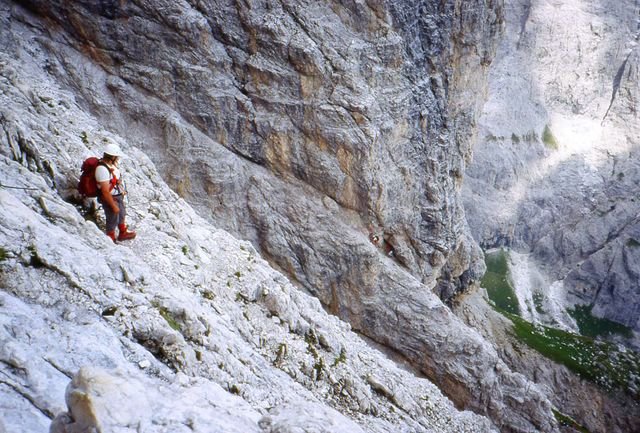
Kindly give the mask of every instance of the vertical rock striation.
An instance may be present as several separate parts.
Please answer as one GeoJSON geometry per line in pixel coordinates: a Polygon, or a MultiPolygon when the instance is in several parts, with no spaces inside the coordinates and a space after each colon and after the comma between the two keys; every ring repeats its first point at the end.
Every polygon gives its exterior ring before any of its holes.
{"type": "Polygon", "coordinates": [[[494,351],[478,334],[465,327],[432,292],[446,299],[479,277],[483,268],[477,246],[469,237],[458,194],[484,84],[485,68],[493,54],[494,38],[501,22],[501,2],[474,0],[384,2],[380,1],[145,1],[58,1],[26,0],[18,2],[43,19],[39,20],[13,4],[12,20],[29,23],[40,35],[33,40],[46,55],[45,70],[76,95],[78,103],[111,131],[119,131],[129,143],[139,146],[155,161],[168,184],[215,224],[255,243],[266,258],[319,298],[332,311],[375,340],[396,349],[436,381],[457,404],[488,414],[501,429],[513,431],[553,431],[556,427],[548,401],[537,388],[507,368],[494,351]]]}
{"type": "MultiPolygon", "coordinates": [[[[629,328],[627,333],[601,335],[637,351],[640,347],[640,173],[639,70],[640,6],[637,1],[603,1],[563,0],[551,2],[534,0],[511,0],[504,2],[505,30],[489,73],[489,96],[479,121],[479,132],[472,162],[467,169],[463,193],[467,218],[475,238],[486,248],[506,246],[525,254],[532,268],[541,271],[534,277],[522,268],[513,270],[525,276],[527,296],[537,296],[543,314],[532,304],[535,320],[585,333],[565,310],[580,306],[579,312],[591,314],[597,331],[603,317],[629,328]]],[[[640,414],[634,385],[617,392],[599,390],[550,361],[537,362],[534,350],[522,349],[520,340],[513,343],[501,322],[482,312],[471,322],[497,343],[509,365],[547,387],[550,399],[592,431],[623,432],[636,431],[640,414]]]]}
{"type": "MultiPolygon", "coordinates": [[[[276,263],[303,280],[316,274],[300,267],[333,268],[323,254],[309,254],[320,240],[304,235],[312,225],[323,229],[327,241],[340,243],[345,229],[352,233],[376,232],[397,261],[429,286],[437,283],[445,300],[479,275],[478,250],[468,238],[458,192],[484,87],[485,68],[493,54],[493,44],[501,19],[500,2],[419,1],[393,2],[230,2],[100,2],[48,2],[32,0],[21,3],[54,21],[65,30],[55,38],[71,43],[78,51],[55,60],[52,69],[84,96],[84,102],[102,118],[123,129],[155,156],[176,191],[195,202],[219,224],[260,244],[276,263]],[[323,223],[317,214],[335,201],[345,227],[336,229],[323,223]],[[298,204],[292,188],[306,188],[304,215],[285,214],[284,208],[298,204]],[[281,198],[269,197],[270,206],[258,197],[282,190],[281,198]],[[293,217],[295,230],[286,232],[289,218],[293,217]],[[265,223],[264,212],[273,215],[265,223]]],[[[312,285],[326,291],[331,281],[312,285]]],[[[352,286],[356,281],[340,281],[352,286]]]]}
{"type": "MultiPolygon", "coordinates": [[[[553,3],[531,0],[512,0],[505,6],[506,30],[489,77],[490,96],[481,118],[474,162],[469,168],[465,194],[468,218],[475,238],[487,247],[507,245],[531,254],[545,270],[550,282],[562,279],[569,303],[587,305],[595,316],[612,320],[640,333],[640,260],[640,207],[638,203],[640,175],[640,129],[638,119],[640,51],[638,47],[640,6],[633,0],[619,2],[566,0],[553,3]]],[[[640,347],[637,336],[633,345],[640,347]]]]}

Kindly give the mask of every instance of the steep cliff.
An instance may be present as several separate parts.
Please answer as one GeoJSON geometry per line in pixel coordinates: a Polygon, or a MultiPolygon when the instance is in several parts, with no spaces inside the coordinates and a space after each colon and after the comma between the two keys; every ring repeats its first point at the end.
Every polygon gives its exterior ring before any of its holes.
{"type": "MultiPolygon", "coordinates": [[[[46,314],[63,319],[52,339],[72,339],[74,321],[96,320],[121,342],[125,359],[145,348],[160,362],[197,382],[202,377],[241,395],[253,410],[250,421],[274,411],[294,425],[307,411],[302,403],[289,413],[280,403],[294,400],[288,389],[312,388],[328,362],[316,345],[330,351],[326,359],[340,359],[341,347],[367,353],[351,334],[339,343],[331,338],[345,325],[328,318],[315,303],[311,313],[296,304],[313,302],[275,275],[263,291],[261,272],[276,274],[264,264],[252,265],[258,254],[226,254],[238,244],[197,217],[184,202],[167,190],[167,185],[216,226],[253,242],[263,256],[359,331],[399,352],[439,385],[456,405],[490,416],[492,425],[506,431],[556,430],[550,403],[536,386],[508,368],[489,344],[455,317],[434,292],[446,299],[478,278],[483,268],[478,248],[467,233],[458,194],[495,34],[500,22],[500,3],[477,1],[338,2],[126,1],[1,1],[3,58],[2,155],[13,179],[34,190],[3,201],[3,235],[11,261],[24,277],[9,281],[6,304],[29,315],[46,314]],[[131,157],[133,176],[131,210],[142,235],[130,247],[116,247],[127,260],[114,262],[101,234],[90,223],[85,226],[61,199],[70,200],[79,162],[88,152],[99,152],[105,137],[120,142],[131,157]],[[81,242],[106,252],[97,254],[97,282],[81,277],[86,270],[73,265],[91,247],[75,247],[67,229],[81,232],[81,242]],[[279,377],[285,372],[295,380],[285,388],[258,372],[279,377]],[[208,337],[231,326],[225,337],[239,340],[232,346],[208,337]],[[55,303],[59,299],[85,306],[87,316],[55,303]],[[321,336],[310,323],[337,323],[321,336]],[[51,297],[25,293],[29,287],[54,292],[51,297]],[[22,205],[27,206],[18,219],[5,217],[22,205]],[[126,301],[115,314],[113,296],[126,301]],[[244,347],[264,344],[257,354],[244,347]],[[278,316],[265,324],[255,317],[278,316]],[[89,298],[75,302],[76,291],[89,298]],[[232,325],[221,322],[228,311],[232,325]],[[143,293],[129,301],[129,291],[143,293]],[[232,359],[220,358],[227,347],[232,359]],[[221,300],[210,308],[208,297],[221,300]],[[146,155],[157,164],[160,178],[146,155]],[[21,299],[36,305],[21,307],[21,299]],[[243,256],[247,267],[237,268],[243,256]]],[[[359,403],[330,402],[341,381],[330,374],[306,401],[326,401],[370,431],[442,431],[438,420],[430,421],[414,393],[419,386],[404,377],[384,382],[351,370],[341,378],[361,377],[354,391],[343,390],[359,403]],[[401,415],[391,415],[367,399],[382,396],[394,401],[401,415]],[[406,390],[395,392],[390,383],[407,383],[406,390]]],[[[19,394],[51,416],[51,401],[29,393],[32,368],[17,355],[8,355],[9,395],[19,394]]],[[[189,423],[186,411],[169,420],[160,402],[163,396],[190,392],[169,388],[151,396],[152,423],[189,423]]],[[[126,363],[114,353],[75,361],[63,355],[66,375],[85,362],[104,367],[126,363]]],[[[86,383],[102,382],[103,373],[89,369],[78,374],[69,395],[88,393],[86,383]]],[[[9,331],[6,338],[27,352],[28,335],[9,331]]],[[[127,363],[141,387],[149,377],[127,363]]],[[[464,416],[451,429],[473,429],[464,416]]],[[[492,428],[485,421],[477,421],[480,431],[492,428]]]]}
{"type": "MultiPolygon", "coordinates": [[[[473,162],[469,168],[465,194],[468,218],[475,237],[486,247],[505,245],[532,254],[546,275],[547,285],[560,280],[569,308],[575,304],[588,306],[594,316],[613,320],[640,333],[640,188],[640,124],[637,111],[640,95],[639,65],[640,7],[636,1],[589,1],[567,0],[552,3],[543,1],[515,0],[507,3],[505,38],[499,48],[490,76],[490,96],[480,120],[480,129],[473,162]]],[[[637,337],[632,343],[637,349],[640,343],[637,337]]]]}
{"type": "Polygon", "coordinates": [[[284,276],[270,267],[248,242],[237,240],[207,223],[165,185],[149,158],[104,129],[78,106],[70,93],[58,89],[34,61],[44,59],[24,45],[22,55],[0,57],[1,106],[0,171],[0,335],[0,431],[28,433],[48,431],[52,433],[121,432],[272,432],[297,431],[340,432],[441,431],[495,432],[490,420],[471,413],[457,411],[433,384],[400,369],[350,331],[349,325],[326,313],[317,300],[296,290],[284,276]],[[125,178],[130,190],[129,213],[139,233],[138,239],[115,246],[95,224],[103,225],[100,212],[96,222],[85,219],[79,208],[61,199],[77,167],[77,161],[101,148],[106,139],[126,145],[125,178]]]}
{"type": "MultiPolygon", "coordinates": [[[[521,316],[537,325],[547,324],[576,334],[590,332],[589,337],[614,341],[621,352],[632,354],[640,349],[640,242],[640,125],[638,121],[640,6],[637,1],[513,0],[504,2],[505,30],[489,72],[489,94],[481,116],[473,160],[466,171],[463,192],[466,213],[473,235],[485,249],[504,246],[512,249],[514,285],[521,316]]],[[[487,308],[481,307],[477,294],[463,303],[460,315],[497,345],[504,361],[548,390],[549,398],[594,432],[635,432],[640,422],[638,399],[637,364],[625,385],[613,390],[584,381],[585,371],[560,365],[554,353],[570,350],[525,343],[513,335],[514,324],[487,308]]]]}
{"type": "Polygon", "coordinates": [[[479,278],[478,253],[474,243],[467,240],[458,191],[477,111],[482,98],[485,68],[492,55],[493,42],[500,18],[499,5],[485,2],[338,2],[164,2],[75,2],[25,1],[26,5],[61,26],[52,38],[71,45],[75,52],[61,52],[69,47],[50,44],[50,49],[60,54],[50,70],[82,96],[83,102],[102,120],[124,131],[150,153],[166,176],[169,184],[218,224],[257,243],[272,260],[338,309],[350,306],[332,287],[338,284],[352,292],[362,285],[366,272],[332,256],[357,255],[342,239],[356,232],[379,234],[397,261],[432,287],[439,281],[447,298],[455,286],[479,278]],[[330,212],[334,201],[337,205],[336,225],[323,222],[320,215],[330,212]],[[320,248],[340,251],[337,255],[313,253],[320,248]],[[321,270],[333,270],[333,274],[314,282],[321,270]],[[301,203],[299,216],[288,210],[301,203]]]}
{"type": "Polygon", "coordinates": [[[167,186],[151,161],[122,137],[103,128],[48,71],[50,60],[40,21],[4,3],[0,7],[2,50],[0,54],[0,301],[0,432],[45,432],[51,423],[51,433],[92,431],[201,432],[272,432],[295,431],[348,432],[372,431],[479,432],[495,431],[492,421],[469,412],[458,412],[433,384],[400,369],[350,331],[349,325],[326,313],[317,300],[300,292],[281,274],[270,267],[247,241],[239,241],[209,224],[167,186]],[[140,233],[136,240],[114,246],[95,224],[102,225],[101,213],[87,215],[98,220],[84,220],[82,210],[63,199],[71,199],[80,161],[88,155],[98,153],[109,140],[120,143],[127,153],[122,167],[129,190],[129,217],[140,233]]]}

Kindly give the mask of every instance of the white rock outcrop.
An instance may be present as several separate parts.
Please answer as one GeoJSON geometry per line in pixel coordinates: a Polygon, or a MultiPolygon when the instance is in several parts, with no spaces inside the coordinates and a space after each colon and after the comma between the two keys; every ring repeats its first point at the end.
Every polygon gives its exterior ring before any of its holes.
{"type": "MultiPolygon", "coordinates": [[[[248,242],[239,241],[208,223],[167,187],[148,158],[120,136],[104,129],[76,103],[71,94],[59,88],[44,71],[45,59],[27,45],[13,57],[0,52],[0,250],[0,400],[3,430],[10,432],[57,432],[161,432],[222,431],[226,432],[363,431],[487,432],[496,430],[489,419],[456,409],[433,384],[402,369],[362,341],[347,324],[324,312],[318,300],[304,294],[265,262],[248,242]],[[118,142],[128,154],[122,165],[129,190],[128,211],[139,238],[126,243],[113,244],[93,222],[85,219],[80,208],[69,201],[82,158],[100,152],[106,140],[118,142]]],[[[7,7],[0,10],[6,20],[7,7]]]]}

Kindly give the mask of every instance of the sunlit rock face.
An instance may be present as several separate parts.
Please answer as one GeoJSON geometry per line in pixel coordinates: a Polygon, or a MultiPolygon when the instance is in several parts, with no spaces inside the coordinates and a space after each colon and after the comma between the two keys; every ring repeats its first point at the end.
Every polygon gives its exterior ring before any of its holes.
{"type": "MultiPolygon", "coordinates": [[[[216,432],[232,433],[302,431],[329,432],[497,432],[496,421],[458,408],[431,382],[401,368],[350,330],[350,326],[324,310],[317,299],[301,292],[281,273],[273,269],[247,241],[241,241],[210,224],[168,187],[149,158],[117,132],[108,130],[47,72],[48,55],[42,21],[0,2],[0,196],[0,432],[40,433],[137,432],[163,433],[216,432]],[[118,142],[126,153],[121,165],[128,190],[128,219],[139,233],[135,240],[115,244],[99,229],[105,225],[101,213],[84,212],[73,198],[82,159],[102,152],[106,142],[118,142]]],[[[491,401],[508,412],[509,423],[526,427],[532,424],[553,427],[549,404],[535,388],[524,396],[531,412],[507,405],[500,396],[491,401]]],[[[458,332],[459,340],[488,365],[505,367],[474,333],[452,319],[442,332],[458,332]]],[[[518,386],[499,386],[509,395],[520,395],[529,382],[505,368],[494,380],[513,380],[518,386]]],[[[433,309],[448,310],[431,294],[433,309]]]]}
{"type": "MultiPolygon", "coordinates": [[[[447,299],[479,277],[482,270],[476,245],[468,236],[458,194],[476,117],[484,95],[486,67],[491,60],[501,20],[500,2],[466,1],[341,2],[337,1],[240,2],[230,1],[168,2],[67,2],[23,1],[28,7],[57,23],[59,39],[76,49],[50,64],[51,70],[77,90],[85,103],[103,120],[120,129],[152,155],[173,188],[221,226],[256,243],[271,260],[310,289],[336,311],[355,307],[353,298],[379,284],[373,275],[382,271],[383,265],[376,264],[373,269],[356,265],[366,258],[353,243],[374,233],[382,240],[381,253],[392,252],[395,260],[447,299]]],[[[53,43],[51,49],[61,52],[69,49],[53,43]]]]}
{"type": "MultiPolygon", "coordinates": [[[[475,243],[469,240],[458,197],[459,186],[496,29],[500,23],[500,3],[485,2],[327,3],[309,2],[48,2],[2,2],[1,116],[2,184],[15,181],[28,189],[2,193],[1,233],[9,254],[2,266],[15,272],[3,287],[2,339],[13,343],[0,365],[11,377],[10,385],[0,389],[19,410],[11,419],[18,426],[25,406],[46,420],[64,409],[64,385],[74,378],[68,395],[96,395],[84,384],[94,380],[119,383],[123,374],[79,369],[84,364],[125,370],[134,388],[161,383],[173,384],[149,395],[152,417],[131,421],[158,425],[174,433],[178,426],[208,426],[207,408],[192,417],[189,402],[203,394],[250,426],[265,431],[304,428],[320,418],[324,431],[353,422],[366,431],[557,431],[550,403],[537,386],[509,369],[491,346],[454,316],[433,291],[445,297],[477,278],[482,268],[475,243]],[[113,245],[69,203],[82,158],[100,151],[105,139],[119,142],[128,155],[129,213],[139,237],[128,245],[113,245]],[[482,414],[461,413],[429,383],[402,371],[351,333],[348,327],[260,259],[261,255],[317,296],[326,306],[374,339],[395,349],[436,382],[456,405],[482,414]],[[20,356],[30,351],[45,354],[61,340],[74,347],[54,358],[20,356]],[[162,398],[171,394],[190,396],[168,416],[162,398]],[[253,241],[259,252],[210,223],[253,241]],[[20,330],[31,326],[41,330],[37,339],[20,330]],[[342,352],[356,367],[343,371],[342,352]],[[371,372],[390,369],[399,374],[379,377],[371,372]],[[31,371],[47,371],[43,379],[31,371]]],[[[73,429],[76,414],[95,414],[100,403],[82,406],[82,399],[70,399],[54,427],[73,429]]]]}
{"type": "Polygon", "coordinates": [[[637,111],[640,96],[638,4],[634,1],[588,1],[568,0],[548,2],[535,1],[505,1],[506,31],[490,73],[489,98],[483,112],[473,162],[468,169],[465,190],[466,211],[475,238],[487,247],[509,245],[523,252],[531,252],[539,265],[545,268],[549,285],[555,280],[563,280],[567,303],[593,305],[592,313],[640,331],[640,124],[637,111]]]}

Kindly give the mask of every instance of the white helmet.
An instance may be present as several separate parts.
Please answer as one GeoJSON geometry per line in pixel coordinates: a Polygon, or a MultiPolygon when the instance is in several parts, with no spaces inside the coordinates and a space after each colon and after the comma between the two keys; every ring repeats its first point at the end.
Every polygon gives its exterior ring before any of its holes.
{"type": "Polygon", "coordinates": [[[113,143],[109,143],[104,149],[104,154],[115,157],[122,157],[125,155],[124,154],[118,145],[113,143]]]}

